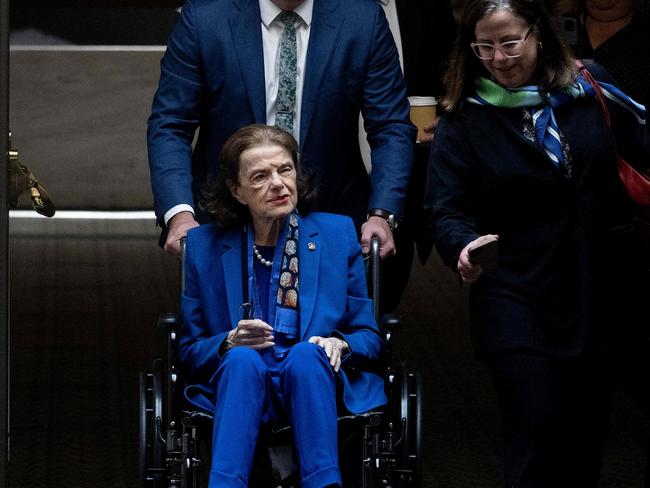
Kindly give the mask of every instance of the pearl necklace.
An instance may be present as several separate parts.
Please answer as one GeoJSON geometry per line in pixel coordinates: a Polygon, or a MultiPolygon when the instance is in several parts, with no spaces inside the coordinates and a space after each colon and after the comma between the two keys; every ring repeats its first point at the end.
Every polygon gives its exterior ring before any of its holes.
{"type": "Polygon", "coordinates": [[[265,259],[260,253],[255,245],[256,244],[253,244],[253,248],[254,254],[257,260],[263,265],[267,267],[271,267],[273,263],[274,262],[265,259]]]}

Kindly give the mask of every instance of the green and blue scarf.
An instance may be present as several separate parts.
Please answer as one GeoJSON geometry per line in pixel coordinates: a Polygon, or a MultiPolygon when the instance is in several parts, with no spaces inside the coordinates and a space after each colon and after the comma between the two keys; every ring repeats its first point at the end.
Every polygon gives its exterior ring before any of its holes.
{"type": "MultiPolygon", "coordinates": [[[[473,96],[467,97],[468,101],[475,104],[509,108],[530,108],[531,112],[536,144],[556,166],[562,169],[565,163],[559,130],[554,112],[555,108],[571,102],[579,98],[592,97],[596,96],[595,90],[582,75],[578,75],[576,81],[563,90],[549,93],[544,97],[537,86],[526,86],[515,88],[506,88],[488,79],[481,77],[476,82],[476,92],[473,96]]],[[[638,124],[645,125],[645,107],[633,100],[615,86],[604,82],[598,82],[605,97],[629,111],[635,117],[638,124]]]]}

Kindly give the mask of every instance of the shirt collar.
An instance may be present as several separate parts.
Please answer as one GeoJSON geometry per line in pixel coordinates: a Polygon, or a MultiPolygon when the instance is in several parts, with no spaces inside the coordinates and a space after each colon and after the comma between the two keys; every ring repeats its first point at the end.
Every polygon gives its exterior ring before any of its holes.
{"type": "MultiPolygon", "coordinates": [[[[281,9],[274,4],[271,0],[259,0],[261,20],[265,27],[269,28],[272,23],[281,11],[281,9]]],[[[307,26],[310,26],[312,20],[313,8],[313,0],[304,0],[294,11],[302,20],[307,26]]]]}
{"type": "Polygon", "coordinates": [[[379,2],[380,3],[384,5],[385,6],[387,6],[390,2],[390,0],[378,0],[379,2]]]}

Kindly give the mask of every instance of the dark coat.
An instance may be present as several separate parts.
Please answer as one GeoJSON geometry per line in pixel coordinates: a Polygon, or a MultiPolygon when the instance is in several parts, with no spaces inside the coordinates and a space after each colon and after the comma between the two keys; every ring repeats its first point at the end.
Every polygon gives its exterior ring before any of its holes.
{"type": "MultiPolygon", "coordinates": [[[[427,204],[432,210],[431,231],[438,251],[445,263],[455,270],[460,252],[470,241],[483,234],[499,234],[498,269],[483,273],[471,290],[471,317],[478,354],[517,349],[526,349],[553,356],[576,356],[593,346],[601,347],[612,337],[621,335],[621,329],[613,330],[613,326],[634,328],[635,321],[621,317],[622,311],[631,309],[623,302],[635,293],[641,297],[641,284],[633,282],[643,269],[640,259],[640,244],[632,229],[633,208],[618,177],[615,158],[616,144],[595,98],[577,100],[555,110],[558,125],[568,142],[573,166],[572,179],[567,179],[535,145],[523,135],[522,109],[506,109],[465,103],[454,113],[445,117],[438,127],[430,159],[427,204]]],[[[631,159],[647,157],[647,133],[637,128],[629,113],[609,103],[620,149],[631,159]]],[[[591,72],[598,77],[607,75],[598,66],[591,66],[591,72]]]]}

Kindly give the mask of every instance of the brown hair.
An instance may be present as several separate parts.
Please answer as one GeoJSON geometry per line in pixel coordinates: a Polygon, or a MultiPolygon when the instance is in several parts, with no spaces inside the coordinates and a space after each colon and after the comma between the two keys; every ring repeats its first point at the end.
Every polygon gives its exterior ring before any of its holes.
{"type": "Polygon", "coordinates": [[[219,164],[217,172],[209,181],[202,192],[201,207],[224,228],[231,228],[239,226],[250,220],[250,215],[247,207],[236,200],[229,189],[228,184],[239,184],[239,167],[241,154],[251,148],[267,146],[276,146],[285,149],[291,156],[297,172],[298,209],[303,216],[307,214],[316,195],[313,175],[301,172],[299,165],[299,147],[294,138],[287,132],[277,127],[258,124],[252,124],[239,129],[227,139],[219,155],[219,164]]]}
{"type": "Polygon", "coordinates": [[[476,78],[486,75],[486,70],[481,62],[473,53],[469,44],[475,40],[475,27],[479,20],[501,10],[508,11],[533,25],[543,47],[539,52],[537,67],[539,85],[542,92],[563,88],[575,80],[577,72],[570,51],[563,43],[558,35],[547,11],[541,0],[469,0],[465,5],[460,21],[457,37],[444,80],[447,94],[443,100],[443,107],[449,111],[456,109],[463,98],[472,92],[476,78]]]}

